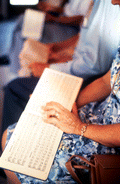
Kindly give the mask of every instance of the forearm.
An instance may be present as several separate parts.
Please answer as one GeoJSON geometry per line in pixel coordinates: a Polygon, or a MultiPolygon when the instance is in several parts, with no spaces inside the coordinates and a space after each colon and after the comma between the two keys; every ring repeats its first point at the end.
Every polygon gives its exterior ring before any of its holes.
{"type": "Polygon", "coordinates": [[[91,102],[100,101],[104,99],[109,95],[111,91],[110,80],[110,70],[106,75],[96,80],[90,84],[81,91],[80,92],[78,96],[77,103],[78,108],[79,108],[91,102]]]}
{"type": "Polygon", "coordinates": [[[63,11],[63,6],[57,7],[53,6],[49,3],[45,2],[39,2],[38,6],[37,4],[37,9],[41,11],[43,11],[47,13],[50,12],[62,13],[63,11]]]}
{"type": "Polygon", "coordinates": [[[50,15],[52,14],[47,13],[46,16],[46,22],[54,22],[63,24],[74,25],[78,25],[82,24],[83,20],[84,17],[82,16],[75,16],[71,17],[61,16],[57,17],[50,15]]]}
{"type": "MultiPolygon", "coordinates": [[[[50,12],[56,12],[54,13],[62,14],[63,12],[63,7],[57,7],[53,8],[54,9],[50,12]]],[[[48,11],[48,13],[49,13],[49,12],[48,11]]]]}
{"type": "MultiPolygon", "coordinates": [[[[100,143],[108,147],[120,147],[120,124],[106,125],[95,125],[91,124],[89,125],[88,125],[85,133],[84,134],[85,137],[93,140],[96,142],[100,143]]],[[[79,134],[81,134],[81,127],[79,130],[79,134]]]]}
{"type": "Polygon", "coordinates": [[[72,60],[72,55],[73,57],[75,47],[77,43],[79,36],[79,34],[77,34],[72,37],[64,41],[54,43],[52,47],[51,48],[51,52],[49,56],[49,61],[47,62],[51,63],[58,62],[56,63],[61,62],[59,63],[63,62],[66,62],[72,60]]]}
{"type": "Polygon", "coordinates": [[[55,20],[57,23],[61,23],[71,25],[79,25],[83,23],[83,21],[84,17],[79,15],[78,16],[74,16],[70,17],[61,16],[57,18],[55,18],[55,20]]]}
{"type": "Polygon", "coordinates": [[[52,47],[51,48],[51,52],[54,52],[52,53],[57,52],[58,52],[62,50],[70,47],[71,46],[72,46],[77,43],[78,40],[80,35],[77,33],[77,34],[71,37],[66,40],[59,42],[54,43],[52,47]]]}
{"type": "MultiPolygon", "coordinates": [[[[64,132],[69,134],[73,134],[80,135],[80,137],[82,133],[81,131],[84,126],[86,126],[86,123],[83,123],[80,119],[76,114],[77,112],[77,108],[74,103],[72,113],[67,109],[65,108],[60,104],[56,102],[48,102],[44,108],[43,107],[44,113],[44,114],[43,118],[44,122],[52,124],[60,129],[64,132]],[[56,111],[58,115],[56,118],[56,111]]],[[[100,125],[92,124],[90,123],[86,128],[83,134],[83,136],[96,142],[104,145],[108,147],[120,147],[120,123],[107,125],[100,125]]]]}

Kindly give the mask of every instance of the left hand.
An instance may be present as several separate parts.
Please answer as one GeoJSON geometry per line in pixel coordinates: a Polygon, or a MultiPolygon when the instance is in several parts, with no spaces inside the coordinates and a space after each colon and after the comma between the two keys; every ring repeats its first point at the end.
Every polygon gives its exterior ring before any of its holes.
{"type": "Polygon", "coordinates": [[[57,127],[61,129],[64,132],[70,134],[76,134],[80,135],[81,129],[81,128],[83,125],[84,124],[80,121],[79,117],[74,114],[65,108],[60,104],[56,102],[49,102],[49,104],[48,102],[44,108],[43,107],[44,112],[43,117],[44,122],[52,124],[57,127]]]}

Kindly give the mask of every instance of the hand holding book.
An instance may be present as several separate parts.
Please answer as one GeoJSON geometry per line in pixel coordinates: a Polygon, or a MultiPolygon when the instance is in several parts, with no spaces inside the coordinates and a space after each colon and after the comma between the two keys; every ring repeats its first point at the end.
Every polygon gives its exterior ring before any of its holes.
{"type": "Polygon", "coordinates": [[[79,117],[78,117],[67,109],[62,106],[61,104],[54,102],[49,102],[49,104],[48,102],[44,108],[44,114],[43,118],[44,122],[52,124],[60,129],[64,132],[70,134],[77,134],[81,132],[81,128],[83,127],[83,123],[81,122],[79,117]]]}
{"type": "MultiPolygon", "coordinates": [[[[42,116],[43,118],[43,112],[42,107],[51,103],[48,102],[52,101],[55,106],[57,112],[59,117],[59,113],[64,113],[60,118],[65,117],[64,124],[67,118],[66,113],[67,111],[71,123],[75,117],[77,123],[78,119],[77,116],[70,112],[72,109],[73,104],[76,99],[78,93],[82,84],[83,79],[50,69],[46,68],[36,86],[33,93],[30,98],[27,104],[25,109],[22,114],[10,139],[10,140],[3,153],[0,159],[0,167],[20,173],[34,177],[39,179],[46,180],[48,177],[55,155],[62,137],[63,131],[52,125],[44,122],[42,116]]],[[[56,115],[55,113],[51,115],[56,115]]],[[[62,127],[62,121],[61,124],[62,127]]],[[[72,130],[72,124],[71,127],[72,130]]]]}

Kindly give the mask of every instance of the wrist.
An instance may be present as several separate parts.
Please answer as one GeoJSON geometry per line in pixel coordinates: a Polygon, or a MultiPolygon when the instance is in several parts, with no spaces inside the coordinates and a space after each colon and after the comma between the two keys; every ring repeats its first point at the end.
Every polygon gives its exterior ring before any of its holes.
{"type": "Polygon", "coordinates": [[[81,135],[80,140],[84,137],[84,135],[87,131],[87,129],[90,124],[89,123],[86,123],[82,124],[82,126],[80,132],[80,137],[81,135]]]}
{"type": "Polygon", "coordinates": [[[80,118],[77,125],[75,128],[75,134],[81,136],[81,130],[84,125],[87,125],[85,123],[81,122],[80,118]]]}

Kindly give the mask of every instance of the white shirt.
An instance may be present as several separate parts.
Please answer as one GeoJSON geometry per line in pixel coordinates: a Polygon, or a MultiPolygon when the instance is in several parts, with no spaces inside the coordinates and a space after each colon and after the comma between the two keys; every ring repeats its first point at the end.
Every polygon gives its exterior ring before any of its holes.
{"type": "Polygon", "coordinates": [[[120,7],[117,5],[112,5],[110,0],[96,0],[94,5],[93,10],[86,28],[83,27],[81,30],[81,35],[74,53],[73,60],[68,62],[69,63],[54,64],[49,67],[63,72],[81,77],[86,80],[90,77],[97,75],[100,75],[106,73],[110,68],[118,47],[120,39],[120,7]]]}
{"type": "Polygon", "coordinates": [[[65,5],[64,10],[64,15],[67,16],[81,15],[85,16],[87,12],[92,1],[93,0],[69,0],[69,2],[65,5]]]}

